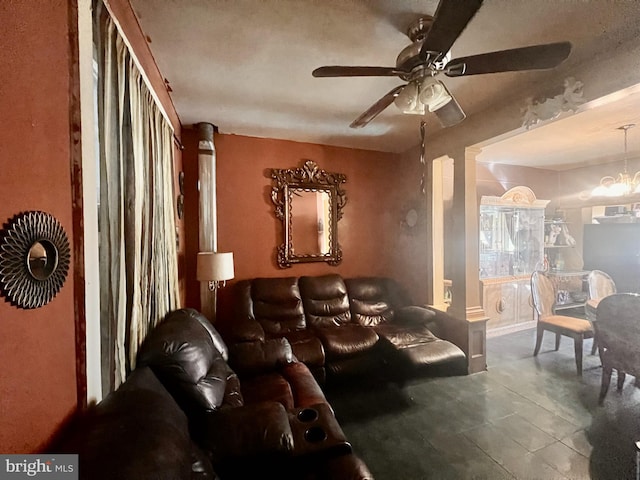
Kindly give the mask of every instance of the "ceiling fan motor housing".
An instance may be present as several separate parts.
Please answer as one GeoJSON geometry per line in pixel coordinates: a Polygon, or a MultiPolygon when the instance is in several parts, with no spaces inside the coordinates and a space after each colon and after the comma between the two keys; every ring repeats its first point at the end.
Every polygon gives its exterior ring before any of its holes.
{"type": "Polygon", "coordinates": [[[419,75],[414,74],[413,69],[419,66],[423,67],[422,70],[426,70],[431,73],[436,70],[442,70],[447,62],[450,58],[450,52],[443,56],[443,52],[429,52],[426,59],[420,56],[421,47],[433,23],[434,19],[431,15],[424,15],[420,17],[409,26],[406,33],[413,43],[404,48],[397,57],[396,62],[396,68],[407,71],[411,71],[412,75],[400,75],[401,78],[408,81],[425,76],[426,71],[419,75]],[[425,65],[430,68],[425,69],[425,65]]]}

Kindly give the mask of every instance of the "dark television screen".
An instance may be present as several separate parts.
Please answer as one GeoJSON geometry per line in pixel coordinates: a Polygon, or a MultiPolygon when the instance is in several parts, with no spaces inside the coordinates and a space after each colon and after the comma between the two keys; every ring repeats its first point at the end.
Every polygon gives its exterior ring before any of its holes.
{"type": "Polygon", "coordinates": [[[584,226],[584,239],[583,254],[585,270],[602,270],[611,276],[615,282],[618,292],[640,292],[640,223],[624,223],[618,224],[613,223],[609,224],[589,224],[584,226]]]}

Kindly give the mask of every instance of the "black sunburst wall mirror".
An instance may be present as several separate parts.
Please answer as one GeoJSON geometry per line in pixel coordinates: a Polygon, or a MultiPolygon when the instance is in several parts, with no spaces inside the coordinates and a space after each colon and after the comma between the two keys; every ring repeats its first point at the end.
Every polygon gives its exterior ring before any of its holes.
{"type": "Polygon", "coordinates": [[[16,215],[5,224],[0,242],[0,289],[9,302],[19,307],[27,309],[38,308],[50,302],[61,289],[66,279],[70,262],[70,248],[67,236],[63,228],[56,218],[47,213],[39,211],[32,211],[16,215]]]}

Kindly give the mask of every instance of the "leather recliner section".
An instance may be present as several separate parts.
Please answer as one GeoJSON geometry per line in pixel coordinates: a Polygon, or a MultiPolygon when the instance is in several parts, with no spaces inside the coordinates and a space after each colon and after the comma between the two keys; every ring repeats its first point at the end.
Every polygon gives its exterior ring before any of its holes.
{"type": "Polygon", "coordinates": [[[174,396],[185,412],[215,410],[224,402],[227,385],[227,378],[233,374],[226,361],[227,350],[223,340],[216,331],[200,320],[201,314],[193,309],[181,309],[170,313],[166,318],[149,333],[139,350],[137,359],[138,367],[149,366],[174,396]]]}

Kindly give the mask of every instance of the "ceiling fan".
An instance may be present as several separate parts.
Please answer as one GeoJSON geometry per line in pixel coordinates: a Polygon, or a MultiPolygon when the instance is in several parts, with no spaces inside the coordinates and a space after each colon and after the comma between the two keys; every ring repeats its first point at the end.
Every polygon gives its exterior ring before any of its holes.
{"type": "Polygon", "coordinates": [[[554,68],[567,58],[571,50],[571,42],[562,42],[511,49],[457,58],[450,60],[450,48],[481,6],[483,0],[441,0],[434,16],[421,17],[409,27],[407,34],[413,43],[401,51],[396,60],[396,67],[356,66],[325,66],[315,69],[312,74],[317,77],[397,76],[408,82],[391,90],[349,125],[352,129],[364,127],[393,102],[404,113],[423,114],[427,111],[434,112],[443,127],[450,127],[462,121],[466,116],[461,107],[444,84],[434,77],[443,72],[447,77],[457,77],[491,73],[554,68]]]}

